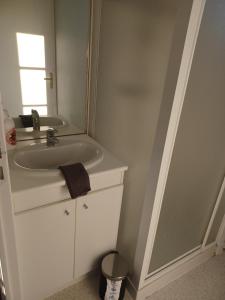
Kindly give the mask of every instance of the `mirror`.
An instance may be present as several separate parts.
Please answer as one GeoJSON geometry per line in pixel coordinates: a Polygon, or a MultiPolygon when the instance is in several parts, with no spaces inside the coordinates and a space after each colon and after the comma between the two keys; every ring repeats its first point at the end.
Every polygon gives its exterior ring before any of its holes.
{"type": "Polygon", "coordinates": [[[87,128],[88,88],[89,43],[91,22],[90,18],[91,0],[0,0],[0,77],[0,90],[3,96],[3,105],[15,122],[18,140],[46,137],[46,130],[51,127],[57,129],[57,135],[64,135],[85,133],[87,128]],[[32,117],[32,110],[37,111],[39,115],[38,121],[40,126],[40,130],[33,130],[35,112],[32,117]]]}

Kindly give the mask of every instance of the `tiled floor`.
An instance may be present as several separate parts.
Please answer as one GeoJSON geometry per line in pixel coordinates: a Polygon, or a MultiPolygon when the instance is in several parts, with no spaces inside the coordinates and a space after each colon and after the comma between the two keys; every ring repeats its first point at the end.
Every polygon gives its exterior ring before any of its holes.
{"type": "MultiPolygon", "coordinates": [[[[98,295],[98,284],[99,284],[98,280],[98,276],[95,275],[88,278],[60,292],[53,296],[46,299],[47,300],[98,300],[100,299],[98,295]]],[[[131,300],[131,297],[127,294],[126,293],[125,300],[131,300]]]]}
{"type": "MultiPolygon", "coordinates": [[[[209,261],[203,264],[184,276],[147,298],[147,300],[225,300],[225,253],[223,255],[211,258],[209,261]]],[[[98,276],[93,276],[85,280],[62,291],[46,300],[99,300],[98,293],[98,276]]],[[[125,300],[131,300],[130,296],[126,294],[125,300]]]]}
{"type": "Polygon", "coordinates": [[[225,253],[224,255],[213,257],[207,262],[198,267],[185,275],[179,279],[173,282],[164,288],[147,298],[147,300],[225,300],[225,253]]]}

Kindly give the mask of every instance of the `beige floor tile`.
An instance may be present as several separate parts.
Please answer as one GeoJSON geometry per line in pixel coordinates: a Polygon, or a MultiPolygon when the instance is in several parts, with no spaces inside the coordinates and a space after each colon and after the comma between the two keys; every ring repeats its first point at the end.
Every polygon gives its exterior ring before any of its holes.
{"type": "MultiPolygon", "coordinates": [[[[99,279],[97,275],[93,276],[93,275],[88,278],[72,286],[67,288],[52,296],[46,299],[47,300],[99,300],[98,291],[99,279]]],[[[131,300],[131,298],[128,293],[126,293],[125,300],[131,300]]]]}

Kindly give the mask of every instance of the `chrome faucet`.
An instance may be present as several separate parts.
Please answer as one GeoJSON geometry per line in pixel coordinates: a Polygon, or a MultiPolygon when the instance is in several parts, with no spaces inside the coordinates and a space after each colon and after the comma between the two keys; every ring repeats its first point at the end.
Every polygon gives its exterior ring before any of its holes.
{"type": "Polygon", "coordinates": [[[31,112],[32,112],[33,130],[38,131],[40,131],[40,119],[39,114],[37,110],[33,110],[33,108],[31,112]]]}
{"type": "Polygon", "coordinates": [[[55,132],[56,134],[57,130],[53,128],[49,128],[46,133],[47,133],[47,137],[46,135],[47,143],[46,141],[47,147],[55,146],[55,144],[57,144],[59,142],[56,136],[55,137],[55,132]]]}

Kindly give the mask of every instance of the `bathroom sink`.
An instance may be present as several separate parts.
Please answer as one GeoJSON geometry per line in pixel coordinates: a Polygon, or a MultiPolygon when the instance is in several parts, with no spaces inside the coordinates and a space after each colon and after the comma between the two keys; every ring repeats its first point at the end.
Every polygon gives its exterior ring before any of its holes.
{"type": "Polygon", "coordinates": [[[103,151],[97,145],[84,141],[59,140],[59,143],[54,146],[47,147],[46,143],[34,144],[25,147],[17,151],[14,156],[14,163],[18,166],[28,170],[37,171],[56,171],[59,166],[73,164],[79,162],[83,163],[83,164],[87,170],[98,164],[103,158],[103,151]]]}

